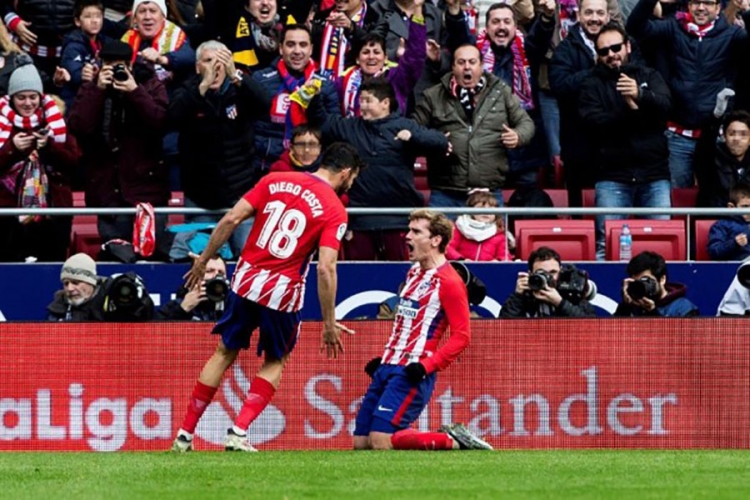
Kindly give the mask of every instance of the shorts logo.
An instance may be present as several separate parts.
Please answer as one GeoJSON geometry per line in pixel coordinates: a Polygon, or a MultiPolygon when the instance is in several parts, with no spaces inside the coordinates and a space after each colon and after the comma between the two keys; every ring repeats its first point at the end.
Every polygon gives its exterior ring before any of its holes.
{"type": "Polygon", "coordinates": [[[377,411],[388,412],[393,412],[393,410],[388,408],[386,408],[381,405],[379,405],[377,409],[379,410],[377,411]]]}
{"type": "Polygon", "coordinates": [[[337,230],[336,237],[338,241],[341,241],[345,234],[346,233],[347,225],[348,224],[344,223],[339,226],[337,230]]]}
{"type": "MultiPolygon", "coordinates": [[[[216,445],[223,445],[227,430],[233,425],[234,419],[241,409],[246,395],[250,387],[250,382],[243,371],[239,364],[235,364],[231,373],[226,374],[220,390],[216,394],[214,400],[206,410],[196,430],[196,435],[206,442],[216,445]]],[[[248,442],[253,445],[261,444],[272,440],[279,436],[286,428],[286,419],[283,413],[270,403],[248,429],[248,442]]]]}

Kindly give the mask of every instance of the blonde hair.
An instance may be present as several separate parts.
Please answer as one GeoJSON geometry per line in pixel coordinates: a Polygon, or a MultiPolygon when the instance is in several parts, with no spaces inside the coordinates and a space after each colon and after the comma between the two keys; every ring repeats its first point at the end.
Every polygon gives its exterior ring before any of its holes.
{"type": "Polygon", "coordinates": [[[438,248],[440,253],[445,253],[447,247],[452,237],[453,231],[453,226],[451,222],[443,213],[428,209],[424,208],[412,211],[409,217],[409,222],[420,220],[426,220],[429,224],[429,231],[431,236],[440,236],[442,240],[438,248]]]}
{"type": "MultiPolygon", "coordinates": [[[[481,204],[485,204],[491,207],[499,207],[499,204],[494,194],[484,191],[479,191],[471,194],[467,201],[467,207],[475,207],[481,204]]],[[[495,215],[495,222],[498,228],[498,232],[504,232],[504,222],[502,217],[495,215]]]]}
{"type": "Polygon", "coordinates": [[[4,54],[19,54],[23,52],[18,45],[13,42],[10,35],[4,22],[0,21],[0,48],[4,54]]]}

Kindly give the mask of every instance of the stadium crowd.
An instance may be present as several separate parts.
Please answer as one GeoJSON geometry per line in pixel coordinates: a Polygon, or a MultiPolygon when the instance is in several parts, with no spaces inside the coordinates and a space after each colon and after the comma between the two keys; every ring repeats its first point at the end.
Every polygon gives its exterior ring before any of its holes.
{"type": "MultiPolygon", "coordinates": [[[[750,138],[749,4],[748,0],[508,0],[200,0],[3,0],[0,40],[0,207],[74,207],[75,194],[84,192],[86,207],[138,207],[137,215],[100,215],[95,225],[108,250],[92,258],[121,260],[123,253],[156,260],[184,260],[202,226],[186,226],[187,235],[167,230],[168,218],[150,210],[168,205],[173,191],[184,194],[184,206],[226,210],[270,171],[315,171],[323,147],[342,139],[356,146],[368,166],[343,200],[351,207],[420,207],[503,206],[503,190],[531,191],[554,186],[555,172],[562,172],[570,206],[583,206],[583,189],[594,189],[596,207],[670,207],[673,188],[698,188],[697,207],[737,206],[745,191],[734,186],[747,182],[750,138]],[[414,174],[416,161],[426,164],[426,185],[417,185],[414,174]]],[[[72,217],[0,217],[0,261],[64,261],[71,252],[72,217]]],[[[352,216],[342,253],[352,260],[405,260],[406,216],[352,216]]],[[[457,241],[450,254],[471,260],[507,260],[513,258],[513,236],[503,223],[465,216],[456,220],[457,241]]],[[[747,255],[747,230],[741,217],[712,231],[714,259],[747,255]]],[[[253,222],[248,220],[229,243],[230,258],[237,256],[253,222]]],[[[616,216],[597,218],[597,255],[604,258],[604,221],[616,216]]],[[[216,224],[218,216],[185,216],[187,223],[216,224]]]]}

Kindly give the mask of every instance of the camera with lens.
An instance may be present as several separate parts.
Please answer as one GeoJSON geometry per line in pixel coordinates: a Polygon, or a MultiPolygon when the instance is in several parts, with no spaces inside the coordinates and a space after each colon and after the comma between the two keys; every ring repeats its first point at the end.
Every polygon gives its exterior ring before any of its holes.
{"type": "Polygon", "coordinates": [[[655,279],[648,276],[642,276],[642,277],[629,283],[626,289],[627,295],[634,300],[639,300],[645,298],[656,300],[659,295],[658,285],[655,279]]]}
{"type": "Polygon", "coordinates": [[[572,265],[564,265],[561,269],[558,275],[557,284],[556,288],[561,297],[575,304],[579,303],[584,299],[591,300],[596,294],[596,286],[594,282],[590,280],[587,272],[578,269],[572,265]]]}
{"type": "Polygon", "coordinates": [[[220,275],[212,279],[204,281],[204,285],[206,297],[211,301],[215,303],[219,303],[224,302],[228,294],[229,288],[229,284],[224,276],[220,275]]]}
{"type": "Polygon", "coordinates": [[[115,81],[122,82],[129,80],[130,75],[125,64],[119,63],[114,65],[112,69],[113,73],[113,78],[115,81]]]}
{"type": "Polygon", "coordinates": [[[104,289],[104,317],[106,321],[128,322],[139,321],[147,321],[153,318],[154,306],[142,278],[133,272],[112,275],[106,282],[104,289]]]}
{"type": "Polygon", "coordinates": [[[544,270],[538,269],[540,270],[535,271],[528,276],[528,285],[530,290],[534,292],[539,291],[543,289],[547,286],[552,286],[554,278],[550,273],[544,270]]]}
{"type": "Polygon", "coordinates": [[[480,279],[469,270],[468,267],[461,262],[455,261],[451,261],[450,264],[456,271],[464,283],[467,289],[469,303],[473,305],[478,305],[482,303],[486,296],[486,286],[481,279],[480,279]]]}

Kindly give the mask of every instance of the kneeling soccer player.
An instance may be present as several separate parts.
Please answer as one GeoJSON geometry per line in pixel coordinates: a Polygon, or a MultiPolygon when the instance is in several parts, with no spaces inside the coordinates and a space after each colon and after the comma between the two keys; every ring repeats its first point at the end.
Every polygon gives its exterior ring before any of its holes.
{"type": "Polygon", "coordinates": [[[445,251],[452,235],[452,224],[444,214],[425,209],[417,209],[410,214],[409,230],[406,237],[410,261],[414,263],[407,275],[406,283],[401,292],[391,335],[387,343],[382,357],[371,360],[365,369],[373,378],[365,395],[356,419],[354,449],[448,450],[453,449],[493,449],[490,445],[473,434],[463,424],[454,424],[441,427],[437,432],[420,432],[409,427],[418,417],[429,401],[435,385],[436,373],[450,365],[470,343],[470,312],[466,287],[458,274],[446,259],[445,251]],[[450,337],[443,347],[437,348],[441,335],[450,327],[450,337]]]}

